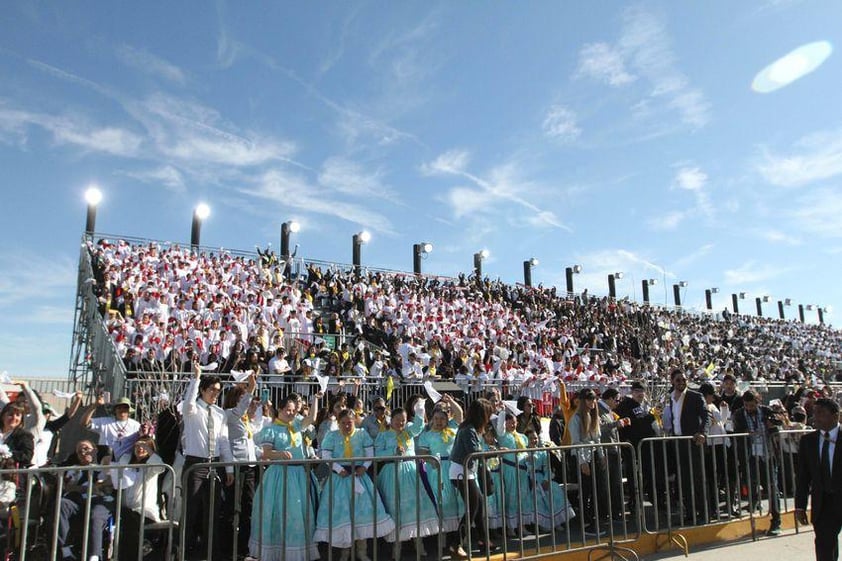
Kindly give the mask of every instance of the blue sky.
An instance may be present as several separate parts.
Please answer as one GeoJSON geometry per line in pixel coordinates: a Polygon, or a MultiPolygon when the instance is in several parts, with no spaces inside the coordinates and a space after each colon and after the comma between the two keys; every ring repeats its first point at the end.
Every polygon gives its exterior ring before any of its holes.
{"type": "Polygon", "coordinates": [[[85,221],[84,190],[93,183],[103,191],[97,231],[188,243],[193,207],[202,200],[213,210],[202,231],[202,244],[243,249],[271,243],[277,251],[281,221],[299,220],[299,256],[350,263],[352,234],[367,229],[373,238],[362,250],[365,265],[411,271],[411,244],[430,240],[435,248],[423,263],[424,272],[447,275],[471,270],[473,253],[486,248],[485,274],[521,283],[523,260],[536,256],[533,282],[564,287],[564,268],[581,263],[574,285],[604,296],[609,272],[623,271],[617,295],[641,299],[640,279],[657,278],[651,301],[672,303],[672,283],[688,280],[682,299],[689,308],[703,308],[705,288],[718,287],[714,309],[729,307],[731,292],[748,292],[740,310],[754,313],[754,296],[771,295],[764,314],[777,314],[776,300],[792,298],[787,317],[797,318],[797,303],[831,306],[841,314],[842,192],[842,59],[832,49],[842,43],[841,2],[780,0],[755,2],[385,2],[249,3],[5,2],[0,10],[0,160],[4,235],[0,243],[0,368],[16,376],[67,375],[79,244],[85,221]],[[761,94],[751,86],[759,72],[798,47],[821,41],[822,61],[789,58],[771,68],[776,90],[761,94]]]}

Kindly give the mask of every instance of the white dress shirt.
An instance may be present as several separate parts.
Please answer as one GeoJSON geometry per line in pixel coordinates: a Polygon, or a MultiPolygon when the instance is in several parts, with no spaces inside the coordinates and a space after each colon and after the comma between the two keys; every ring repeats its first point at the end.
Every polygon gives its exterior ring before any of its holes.
{"type": "MultiPolygon", "coordinates": [[[[203,458],[210,458],[208,443],[208,414],[212,414],[216,436],[215,454],[224,462],[229,462],[233,460],[224,412],[220,407],[214,404],[209,404],[198,397],[199,380],[192,377],[185,390],[182,410],[183,420],[182,449],[185,456],[193,456],[203,458]]],[[[226,471],[233,472],[233,467],[229,466],[226,471]]]]}

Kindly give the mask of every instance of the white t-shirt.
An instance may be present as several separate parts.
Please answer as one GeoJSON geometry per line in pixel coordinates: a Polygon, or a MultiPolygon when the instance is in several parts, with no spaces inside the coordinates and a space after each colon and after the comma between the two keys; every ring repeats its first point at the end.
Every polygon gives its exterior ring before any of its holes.
{"type": "Polygon", "coordinates": [[[132,418],[125,421],[118,421],[113,417],[98,417],[91,420],[91,429],[99,434],[99,445],[104,445],[108,446],[113,450],[115,459],[117,459],[124,453],[131,450],[131,446],[140,430],[140,423],[132,418]]]}

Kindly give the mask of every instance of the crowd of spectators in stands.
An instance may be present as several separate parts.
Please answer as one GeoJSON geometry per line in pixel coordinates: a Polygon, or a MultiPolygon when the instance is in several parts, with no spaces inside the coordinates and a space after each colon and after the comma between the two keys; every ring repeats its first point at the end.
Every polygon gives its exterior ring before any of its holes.
{"type": "Polygon", "coordinates": [[[254,370],[275,375],[300,375],[305,365],[332,376],[376,378],[388,375],[406,379],[449,378],[476,388],[488,381],[510,382],[534,399],[546,392],[558,394],[559,382],[596,382],[604,386],[630,379],[663,380],[674,365],[686,365],[717,379],[729,372],[741,380],[804,382],[812,377],[836,379],[842,354],[842,333],[830,327],[754,316],[695,314],[608,298],[559,296],[554,289],[514,286],[473,276],[449,279],[309,266],[299,275],[291,275],[284,262],[228,254],[197,254],[180,247],[101,240],[90,244],[96,292],[113,339],[129,372],[189,372],[194,358],[207,370],[219,373],[254,370]],[[329,346],[326,336],[337,336],[329,346]],[[357,345],[363,340],[374,345],[357,345]]]}

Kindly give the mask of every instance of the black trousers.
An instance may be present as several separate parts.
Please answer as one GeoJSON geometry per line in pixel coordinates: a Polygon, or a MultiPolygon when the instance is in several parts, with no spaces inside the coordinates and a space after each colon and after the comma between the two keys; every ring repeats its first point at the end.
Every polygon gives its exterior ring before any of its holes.
{"type": "Polygon", "coordinates": [[[209,543],[211,556],[216,557],[220,554],[216,545],[221,542],[219,532],[223,503],[222,499],[225,476],[224,468],[212,468],[208,466],[192,467],[196,464],[207,462],[206,459],[187,456],[185,460],[183,486],[187,543],[187,559],[203,559],[208,558],[209,543]],[[211,538],[214,543],[210,544],[211,538]]]}
{"type": "Polygon", "coordinates": [[[815,545],[816,561],[838,561],[838,538],[842,524],[842,498],[837,494],[824,494],[822,498],[822,508],[820,513],[813,513],[813,523],[815,535],[815,545]]]}
{"type": "MultiPolygon", "coordinates": [[[[460,480],[450,479],[451,483],[462,497],[467,510],[461,519],[459,529],[459,535],[464,539],[468,535],[468,531],[474,524],[477,530],[471,534],[471,542],[475,544],[480,541],[485,542],[487,533],[486,520],[485,497],[480,489],[476,479],[469,479],[465,486],[465,480],[459,479],[460,480]],[[470,520],[468,517],[470,512],[470,520]]],[[[468,543],[463,543],[463,548],[468,549],[468,543]]],[[[452,543],[448,545],[456,545],[452,543]]]]}
{"type": "Polygon", "coordinates": [[[226,553],[233,553],[233,545],[236,539],[238,555],[242,556],[248,554],[248,544],[250,535],[252,510],[257,482],[258,466],[237,466],[235,473],[235,483],[224,487],[224,523],[221,537],[226,545],[226,553]]]}

